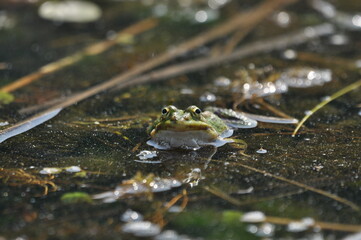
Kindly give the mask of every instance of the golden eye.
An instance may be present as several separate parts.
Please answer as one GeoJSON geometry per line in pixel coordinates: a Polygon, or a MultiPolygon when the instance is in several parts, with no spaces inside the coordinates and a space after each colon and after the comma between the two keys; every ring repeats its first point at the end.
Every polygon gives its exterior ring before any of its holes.
{"type": "Polygon", "coordinates": [[[169,112],[168,108],[163,108],[162,111],[161,111],[163,115],[165,115],[169,112]]]}

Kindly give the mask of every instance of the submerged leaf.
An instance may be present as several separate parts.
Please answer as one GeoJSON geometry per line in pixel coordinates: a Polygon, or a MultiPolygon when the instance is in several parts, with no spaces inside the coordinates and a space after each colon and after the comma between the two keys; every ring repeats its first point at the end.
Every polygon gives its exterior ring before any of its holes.
{"type": "Polygon", "coordinates": [[[0,91],[0,104],[8,104],[14,101],[14,96],[12,94],[5,92],[0,91]]]}
{"type": "Polygon", "coordinates": [[[67,193],[63,195],[62,194],[61,201],[64,203],[68,204],[85,203],[92,203],[92,199],[91,199],[90,195],[84,192],[73,192],[71,193],[67,193]]]}

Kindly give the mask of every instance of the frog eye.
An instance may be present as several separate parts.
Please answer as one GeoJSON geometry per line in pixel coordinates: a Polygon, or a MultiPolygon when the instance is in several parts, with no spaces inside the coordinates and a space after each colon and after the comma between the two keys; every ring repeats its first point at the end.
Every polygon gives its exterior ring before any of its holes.
{"type": "Polygon", "coordinates": [[[196,114],[200,114],[202,112],[199,108],[195,108],[194,111],[196,114]]]}
{"type": "Polygon", "coordinates": [[[169,112],[168,108],[163,108],[162,111],[161,111],[163,115],[165,115],[169,112]]]}

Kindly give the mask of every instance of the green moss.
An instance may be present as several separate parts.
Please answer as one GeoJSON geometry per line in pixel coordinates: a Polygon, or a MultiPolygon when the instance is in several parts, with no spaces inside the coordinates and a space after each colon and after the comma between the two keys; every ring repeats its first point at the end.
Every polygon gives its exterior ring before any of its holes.
{"type": "Polygon", "coordinates": [[[92,203],[92,199],[89,194],[88,194],[84,192],[73,192],[71,193],[67,193],[63,195],[62,194],[61,201],[64,203],[69,204],[86,203],[92,203]]]}

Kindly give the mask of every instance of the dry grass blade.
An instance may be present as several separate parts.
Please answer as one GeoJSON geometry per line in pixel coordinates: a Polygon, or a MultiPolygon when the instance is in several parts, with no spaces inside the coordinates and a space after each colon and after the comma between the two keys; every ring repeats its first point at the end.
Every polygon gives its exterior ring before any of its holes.
{"type": "Polygon", "coordinates": [[[328,98],[323,101],[317,105],[312,109],[309,112],[299,123],[296,127],[292,135],[294,138],[298,131],[302,126],[308,119],[310,117],[316,112],[320,109],[326,105],[330,102],[348,93],[349,92],[358,88],[361,87],[361,79],[351,84],[340,90],[335,93],[328,98]]]}
{"type": "Polygon", "coordinates": [[[273,174],[263,170],[252,167],[248,165],[237,162],[233,162],[232,164],[236,166],[240,166],[249,170],[263,174],[264,176],[268,176],[287,183],[316,193],[324,196],[334,200],[343,204],[350,207],[356,211],[360,211],[361,210],[359,206],[352,202],[348,200],[331,193],[323,190],[312,187],[294,180],[288,179],[284,177],[276,175],[273,174]]]}
{"type": "Polygon", "coordinates": [[[1,88],[0,92],[11,92],[16,90],[35,81],[48,74],[53,73],[82,60],[86,56],[96,55],[101,53],[118,43],[123,36],[128,35],[135,35],[155,27],[158,22],[156,19],[151,18],[149,19],[143,20],[117,33],[114,39],[102,41],[87,47],[80,51],[76,52],[76,53],[58,60],[54,62],[48,64],[42,67],[38,70],[15,81],[1,88]]]}

